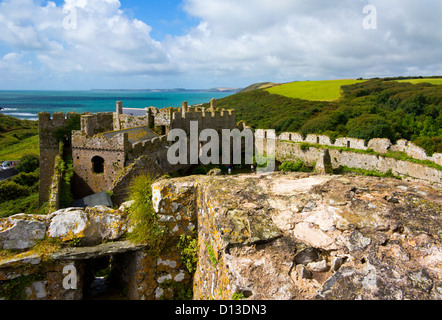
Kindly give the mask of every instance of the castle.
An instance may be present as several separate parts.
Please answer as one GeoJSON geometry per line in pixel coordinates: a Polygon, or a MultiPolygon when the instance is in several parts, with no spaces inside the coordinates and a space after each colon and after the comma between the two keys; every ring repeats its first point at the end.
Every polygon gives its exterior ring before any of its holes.
{"type": "MultiPolygon", "coordinates": [[[[188,168],[188,165],[171,165],[167,160],[167,150],[173,142],[167,141],[167,135],[171,130],[179,128],[190,134],[190,122],[198,122],[198,134],[205,129],[215,129],[220,133],[222,129],[244,129],[244,124],[236,122],[236,114],[234,110],[217,110],[214,106],[214,98],[209,108],[189,107],[185,101],[180,108],[170,108],[161,109],[150,107],[143,109],[137,109],[123,108],[122,102],[118,101],[116,105],[116,112],[96,113],[82,113],[81,118],[81,130],[72,132],[71,151],[74,171],[73,184],[74,195],[76,199],[112,189],[117,177],[130,175],[131,169],[122,174],[125,169],[136,164],[138,159],[142,158],[150,163],[143,170],[153,173],[164,172],[170,172],[188,168]]],[[[54,113],[51,120],[50,113],[41,112],[39,116],[39,127],[40,137],[39,142],[41,163],[39,200],[40,204],[49,200],[54,173],[55,159],[60,154],[59,143],[54,135],[57,130],[66,126],[75,117],[80,115],[76,113],[67,113],[66,118],[63,113],[54,113]]]]}

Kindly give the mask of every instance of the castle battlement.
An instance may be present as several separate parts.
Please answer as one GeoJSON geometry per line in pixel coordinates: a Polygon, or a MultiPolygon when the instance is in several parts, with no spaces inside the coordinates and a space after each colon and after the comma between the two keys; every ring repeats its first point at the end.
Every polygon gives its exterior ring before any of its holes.
{"type": "Polygon", "coordinates": [[[342,147],[361,150],[372,150],[382,154],[390,151],[397,152],[403,152],[412,158],[420,160],[426,160],[431,161],[439,165],[442,165],[442,153],[434,153],[431,157],[427,155],[426,151],[422,148],[409,141],[403,139],[397,141],[395,145],[388,138],[378,138],[372,139],[367,143],[365,140],[361,139],[346,137],[337,138],[333,144],[331,138],[325,135],[308,134],[305,138],[299,133],[293,132],[284,132],[277,136],[275,129],[257,129],[255,132],[255,138],[260,139],[273,139],[281,141],[290,141],[300,143],[308,143],[336,147],[342,147]]]}
{"type": "Polygon", "coordinates": [[[113,137],[107,137],[102,134],[97,134],[93,136],[88,136],[85,132],[81,131],[72,131],[72,150],[92,150],[99,151],[120,152],[124,152],[129,148],[130,144],[127,133],[118,133],[111,136],[113,137]]]}

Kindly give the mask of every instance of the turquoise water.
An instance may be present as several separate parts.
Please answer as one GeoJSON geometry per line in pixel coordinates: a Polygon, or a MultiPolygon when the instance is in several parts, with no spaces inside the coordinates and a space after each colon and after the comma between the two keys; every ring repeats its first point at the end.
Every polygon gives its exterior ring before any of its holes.
{"type": "Polygon", "coordinates": [[[183,101],[187,101],[189,105],[204,103],[209,102],[212,98],[219,99],[234,94],[230,92],[226,93],[218,92],[158,92],[136,91],[0,91],[0,107],[4,108],[0,113],[22,119],[37,120],[39,112],[43,111],[51,113],[56,112],[67,112],[74,111],[79,113],[86,112],[111,112],[115,111],[116,101],[123,101],[123,107],[132,108],[141,108],[153,106],[159,108],[170,107],[180,107],[183,101]]]}

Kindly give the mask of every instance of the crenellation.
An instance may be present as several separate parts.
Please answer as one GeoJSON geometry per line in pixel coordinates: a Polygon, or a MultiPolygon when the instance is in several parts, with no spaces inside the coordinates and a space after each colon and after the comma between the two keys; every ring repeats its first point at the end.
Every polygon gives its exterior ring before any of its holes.
{"type": "MultiPolygon", "coordinates": [[[[280,161],[294,161],[299,158],[308,165],[319,164],[324,160],[320,153],[321,148],[318,148],[313,145],[320,145],[369,151],[371,150],[383,155],[388,152],[404,152],[410,157],[414,159],[431,161],[442,166],[442,154],[436,153],[430,158],[423,149],[408,141],[404,140],[398,140],[394,146],[389,139],[372,139],[365,145],[365,140],[346,137],[338,138],[334,144],[331,143],[331,138],[324,136],[311,134],[304,139],[301,134],[290,132],[283,132],[276,139],[276,158],[280,161]],[[307,149],[301,147],[302,142],[312,144],[312,146],[307,149]]],[[[376,170],[382,172],[392,171],[392,173],[407,176],[440,184],[442,179],[442,171],[436,168],[417,163],[403,160],[399,160],[389,157],[382,157],[378,155],[370,153],[356,153],[349,150],[336,149],[330,148],[330,162],[333,168],[344,166],[369,170],[376,170]]],[[[274,139],[272,132],[273,130],[257,129],[255,132],[255,138],[260,140],[267,139],[274,139]]],[[[261,148],[266,144],[260,143],[261,148]]],[[[264,150],[257,150],[262,153],[264,150]]]]}
{"type": "Polygon", "coordinates": [[[365,140],[361,139],[351,138],[347,137],[337,138],[334,144],[334,146],[341,147],[343,147],[355,149],[366,150],[368,149],[366,145],[365,144],[365,140]]]}
{"type": "Polygon", "coordinates": [[[390,149],[392,145],[391,141],[389,139],[385,138],[382,139],[380,138],[376,139],[373,139],[368,142],[368,149],[371,149],[379,153],[387,153],[390,149]]]}

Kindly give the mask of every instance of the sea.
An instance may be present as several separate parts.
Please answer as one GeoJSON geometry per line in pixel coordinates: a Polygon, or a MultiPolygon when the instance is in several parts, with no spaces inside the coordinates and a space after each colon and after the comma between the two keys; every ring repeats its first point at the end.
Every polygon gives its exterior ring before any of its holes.
{"type": "Polygon", "coordinates": [[[175,107],[180,107],[184,101],[188,101],[188,105],[195,105],[210,102],[211,98],[219,99],[234,94],[234,92],[204,92],[190,91],[186,92],[176,91],[161,91],[157,92],[147,91],[99,91],[92,90],[88,91],[0,91],[0,108],[4,108],[0,112],[1,113],[21,119],[32,120],[38,120],[38,113],[43,111],[51,113],[58,112],[79,112],[77,113],[90,112],[94,113],[101,112],[114,112],[116,107],[116,101],[123,101],[123,107],[130,108],[143,108],[153,106],[158,108],[175,107]]]}

